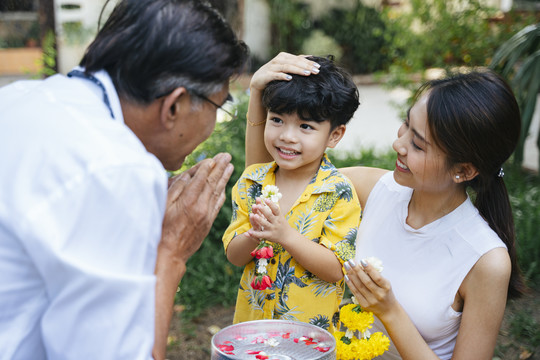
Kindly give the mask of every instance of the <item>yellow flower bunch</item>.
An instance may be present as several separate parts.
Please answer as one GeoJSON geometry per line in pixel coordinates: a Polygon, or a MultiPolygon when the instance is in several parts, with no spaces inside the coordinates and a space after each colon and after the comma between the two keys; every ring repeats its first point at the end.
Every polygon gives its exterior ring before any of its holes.
{"type": "Polygon", "coordinates": [[[353,331],[357,331],[362,333],[371,328],[374,321],[373,314],[372,312],[363,311],[359,305],[353,303],[343,306],[340,311],[340,321],[348,330],[353,331]]]}
{"type": "Polygon", "coordinates": [[[380,332],[372,334],[369,331],[374,321],[372,312],[363,311],[358,304],[354,303],[343,306],[340,311],[340,323],[346,328],[347,332],[337,331],[333,334],[336,340],[337,360],[370,360],[384,353],[389,347],[390,342],[388,338],[380,332]],[[358,332],[361,336],[358,338],[354,336],[354,332],[358,332]]]}
{"type": "Polygon", "coordinates": [[[345,337],[345,333],[340,331],[334,333],[336,340],[337,360],[370,360],[384,353],[389,348],[389,339],[380,332],[371,335],[368,339],[364,338],[359,339],[354,336],[350,341],[350,345],[340,340],[345,337]]]}

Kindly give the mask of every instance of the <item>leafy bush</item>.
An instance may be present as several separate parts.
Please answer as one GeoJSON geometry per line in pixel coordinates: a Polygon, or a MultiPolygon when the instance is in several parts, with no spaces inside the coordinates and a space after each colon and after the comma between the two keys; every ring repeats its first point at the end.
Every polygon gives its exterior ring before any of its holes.
{"type": "MultiPolygon", "coordinates": [[[[524,144],[529,131],[537,101],[537,97],[540,92],[540,50],[540,23],[525,27],[500,46],[495,55],[490,66],[495,69],[500,71],[503,76],[509,79],[515,92],[520,106],[522,119],[522,126],[520,139],[516,151],[515,159],[518,164],[521,164],[524,156],[524,144]]],[[[540,149],[540,139],[537,144],[540,149]]]]}
{"type": "Polygon", "coordinates": [[[540,178],[535,174],[525,172],[517,166],[513,166],[507,171],[505,166],[505,181],[509,193],[512,206],[516,230],[517,253],[520,266],[525,276],[533,286],[540,285],[540,238],[537,231],[540,227],[540,178]]]}
{"type": "Polygon", "coordinates": [[[370,73],[385,69],[389,64],[388,48],[392,30],[387,28],[380,12],[373,8],[363,5],[360,0],[357,0],[351,9],[342,9],[335,8],[316,22],[315,27],[320,28],[328,35],[334,38],[341,46],[344,55],[342,61],[343,65],[353,72],[361,74],[370,73]]]}
{"type": "Polygon", "coordinates": [[[270,6],[270,15],[272,39],[271,40],[271,57],[282,51],[289,52],[295,54],[301,53],[302,45],[310,35],[312,28],[312,22],[309,10],[309,6],[294,0],[274,0],[267,2],[270,6]]]}
{"type": "Polygon", "coordinates": [[[390,26],[395,29],[395,37],[393,43],[394,53],[400,56],[394,58],[394,62],[414,71],[422,70],[432,67],[446,68],[450,66],[473,65],[486,65],[487,60],[493,52],[497,41],[494,31],[489,21],[495,14],[495,10],[484,6],[477,0],[459,0],[455,1],[437,0],[411,0],[411,12],[392,18],[388,18],[390,26]]]}
{"type": "Polygon", "coordinates": [[[302,46],[301,54],[311,54],[321,56],[333,55],[337,62],[341,62],[343,54],[342,48],[338,45],[334,39],[330,37],[320,30],[314,30],[309,37],[302,46]]]}
{"type": "Polygon", "coordinates": [[[400,86],[410,89],[416,88],[417,84],[411,79],[410,74],[419,73],[425,78],[424,70],[431,68],[441,68],[450,73],[454,69],[464,66],[469,67],[488,66],[496,50],[500,45],[526,24],[534,22],[534,14],[511,11],[503,16],[495,9],[484,6],[485,1],[473,0],[459,0],[455,1],[437,0],[411,0],[411,11],[407,13],[398,13],[390,9],[384,12],[387,26],[391,30],[392,38],[390,42],[389,54],[392,63],[388,69],[389,78],[388,82],[390,86],[400,86]]]}

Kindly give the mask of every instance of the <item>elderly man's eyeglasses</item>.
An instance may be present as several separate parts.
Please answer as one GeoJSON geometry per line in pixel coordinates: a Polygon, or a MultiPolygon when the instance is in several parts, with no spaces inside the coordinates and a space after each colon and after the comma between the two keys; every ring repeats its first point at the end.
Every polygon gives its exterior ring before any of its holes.
{"type": "MultiPolygon", "coordinates": [[[[237,117],[237,110],[235,109],[234,113],[231,112],[223,108],[223,105],[220,105],[216,103],[204,95],[196,91],[187,89],[188,92],[208,102],[216,107],[217,109],[221,110],[233,118],[237,117]]],[[[225,103],[230,102],[234,100],[231,94],[228,94],[225,103]]],[[[171,93],[173,91],[169,91],[165,93],[163,93],[155,97],[157,99],[161,97],[165,96],[171,93]]]]}
{"type": "MultiPolygon", "coordinates": [[[[210,103],[216,107],[216,108],[221,110],[233,118],[237,116],[237,110],[235,110],[234,114],[227,110],[223,108],[223,105],[220,105],[216,103],[207,97],[199,93],[194,91],[190,91],[192,94],[210,103]]],[[[234,100],[231,94],[228,94],[225,103],[230,102],[234,100]]]]}

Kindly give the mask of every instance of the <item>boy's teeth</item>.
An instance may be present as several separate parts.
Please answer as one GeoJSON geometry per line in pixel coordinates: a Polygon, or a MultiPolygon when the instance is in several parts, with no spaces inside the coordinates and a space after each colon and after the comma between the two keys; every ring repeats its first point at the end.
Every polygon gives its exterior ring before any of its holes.
{"type": "Polygon", "coordinates": [[[282,149],[280,149],[281,151],[282,152],[289,155],[292,155],[296,153],[295,151],[290,151],[282,149]]]}

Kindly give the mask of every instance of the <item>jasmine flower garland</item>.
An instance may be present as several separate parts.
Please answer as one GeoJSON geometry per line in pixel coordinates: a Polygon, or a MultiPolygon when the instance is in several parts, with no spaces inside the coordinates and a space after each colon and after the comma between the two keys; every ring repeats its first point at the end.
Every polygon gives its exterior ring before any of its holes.
{"type": "MultiPolygon", "coordinates": [[[[267,274],[267,270],[268,260],[274,256],[272,245],[264,239],[261,239],[258,246],[251,252],[251,256],[255,257],[257,260],[255,271],[255,276],[251,284],[252,288],[258,290],[264,290],[271,287],[273,283],[272,279],[267,274]]],[[[273,185],[268,185],[263,188],[262,193],[263,205],[264,203],[264,199],[269,199],[274,203],[278,204],[282,196],[277,186],[273,185]]]]}
{"type": "MultiPolygon", "coordinates": [[[[340,328],[345,327],[344,331],[337,331],[333,334],[336,340],[337,360],[370,360],[382,354],[389,349],[390,340],[380,332],[371,334],[369,330],[372,326],[374,319],[372,312],[364,311],[353,296],[352,299],[353,303],[343,306],[340,311],[340,328]],[[358,332],[359,338],[353,335],[358,332]]],[[[380,272],[383,270],[382,263],[378,258],[371,257],[364,260],[380,272]]]]}

